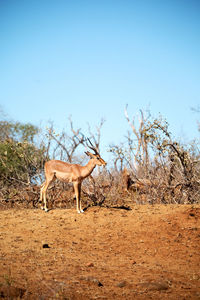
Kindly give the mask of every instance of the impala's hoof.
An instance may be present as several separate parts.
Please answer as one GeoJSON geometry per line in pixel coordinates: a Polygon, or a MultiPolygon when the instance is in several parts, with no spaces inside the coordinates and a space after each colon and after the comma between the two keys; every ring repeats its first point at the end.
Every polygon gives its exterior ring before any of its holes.
{"type": "Polygon", "coordinates": [[[44,207],[40,206],[42,207],[40,208],[46,212],[48,212],[48,209],[44,207]]]}

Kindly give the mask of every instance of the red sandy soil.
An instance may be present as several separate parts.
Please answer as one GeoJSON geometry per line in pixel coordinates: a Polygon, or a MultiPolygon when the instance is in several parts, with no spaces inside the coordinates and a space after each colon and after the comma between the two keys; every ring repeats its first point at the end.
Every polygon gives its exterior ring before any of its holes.
{"type": "Polygon", "coordinates": [[[82,214],[77,214],[75,209],[55,209],[46,213],[39,209],[8,209],[0,211],[0,298],[6,299],[121,299],[200,299],[200,205],[134,205],[131,210],[93,207],[88,209],[82,214]]]}

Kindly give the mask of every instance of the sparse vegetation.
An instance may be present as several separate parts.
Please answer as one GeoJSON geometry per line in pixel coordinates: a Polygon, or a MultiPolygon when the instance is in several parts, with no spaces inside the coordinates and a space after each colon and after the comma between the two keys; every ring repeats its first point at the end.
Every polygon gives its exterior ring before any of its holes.
{"type": "MultiPolygon", "coordinates": [[[[197,141],[186,147],[173,139],[169,129],[169,125],[163,117],[153,118],[149,112],[140,111],[138,120],[134,117],[130,119],[127,106],[124,114],[130,129],[124,142],[118,145],[109,145],[109,152],[113,155],[106,170],[98,170],[93,177],[84,182],[82,197],[86,205],[112,206],[129,205],[129,203],[199,203],[200,195],[200,155],[197,141]]],[[[55,159],[85,164],[84,147],[85,136],[89,137],[97,148],[100,149],[101,135],[101,130],[105,120],[101,120],[100,124],[93,130],[88,124],[88,132],[83,133],[81,128],[75,129],[71,116],[69,118],[68,126],[60,133],[56,131],[55,127],[52,122],[44,131],[31,124],[22,124],[18,122],[0,121],[0,185],[1,189],[0,196],[1,205],[8,205],[13,206],[17,205],[33,207],[37,206],[39,199],[39,189],[44,176],[43,167],[45,160],[55,159]]],[[[69,184],[53,183],[48,193],[50,206],[69,207],[74,205],[72,188],[69,184]]]]}

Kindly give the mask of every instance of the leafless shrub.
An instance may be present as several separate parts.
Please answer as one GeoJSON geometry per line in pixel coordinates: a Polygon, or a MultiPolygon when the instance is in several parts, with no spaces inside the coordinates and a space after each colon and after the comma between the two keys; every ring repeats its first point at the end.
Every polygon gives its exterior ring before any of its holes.
{"type": "Polygon", "coordinates": [[[94,177],[90,176],[84,183],[83,188],[82,190],[83,194],[90,201],[86,204],[89,206],[101,206],[106,205],[107,202],[108,204],[108,198],[110,195],[111,190],[113,186],[114,178],[109,171],[105,170],[100,171],[93,176],[94,177]]]}
{"type": "Polygon", "coordinates": [[[114,155],[114,168],[122,175],[122,189],[126,190],[128,195],[133,198],[133,202],[142,203],[190,203],[199,202],[200,185],[199,176],[199,153],[193,145],[193,150],[185,147],[172,139],[171,133],[169,131],[169,124],[160,116],[157,118],[152,118],[150,112],[145,113],[140,110],[139,118],[137,123],[135,117],[131,122],[126,105],[125,112],[125,116],[132,130],[126,137],[127,141],[123,146],[113,145],[109,149],[114,155]]]}

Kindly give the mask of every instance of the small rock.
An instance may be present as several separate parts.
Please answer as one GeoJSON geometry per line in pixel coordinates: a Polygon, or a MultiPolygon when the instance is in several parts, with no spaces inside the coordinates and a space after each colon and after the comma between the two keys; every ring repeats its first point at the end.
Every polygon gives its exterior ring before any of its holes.
{"type": "Polygon", "coordinates": [[[166,290],[170,287],[169,286],[167,283],[163,282],[145,282],[147,283],[143,283],[139,285],[141,286],[147,290],[150,291],[159,291],[166,290]]]}
{"type": "Polygon", "coordinates": [[[122,281],[120,282],[115,286],[122,288],[126,286],[126,281],[122,281]]]}
{"type": "Polygon", "coordinates": [[[191,212],[189,215],[189,216],[194,217],[195,217],[195,214],[191,212]]]}
{"type": "Polygon", "coordinates": [[[97,278],[93,277],[89,277],[91,276],[87,277],[82,277],[81,280],[84,280],[95,284],[100,287],[104,286],[103,285],[97,278]]]}
{"type": "Polygon", "coordinates": [[[49,248],[51,247],[47,244],[43,244],[42,247],[45,248],[49,248]]]}
{"type": "Polygon", "coordinates": [[[85,266],[90,267],[94,267],[94,264],[92,262],[90,263],[89,263],[85,266]]]}

